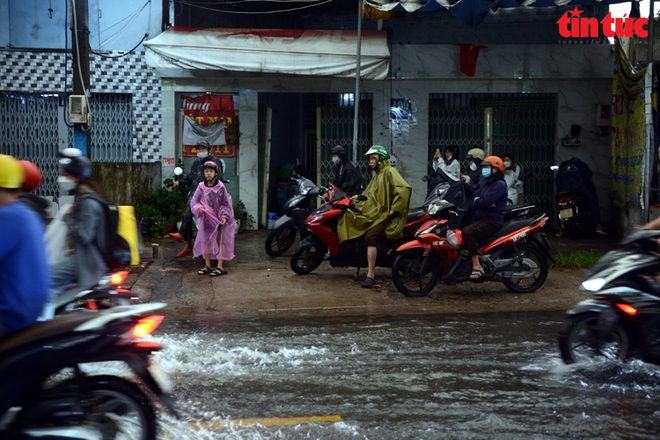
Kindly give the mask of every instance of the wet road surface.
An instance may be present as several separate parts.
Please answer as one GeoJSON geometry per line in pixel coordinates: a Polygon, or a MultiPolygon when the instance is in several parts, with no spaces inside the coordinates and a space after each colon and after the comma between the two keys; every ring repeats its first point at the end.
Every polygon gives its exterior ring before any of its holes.
{"type": "Polygon", "coordinates": [[[238,320],[230,322],[213,319],[166,319],[154,336],[166,345],[158,360],[176,382],[174,398],[182,417],[177,421],[161,415],[161,438],[170,439],[491,439],[592,439],[657,438],[660,421],[660,368],[638,362],[565,366],[560,358],[555,338],[564,316],[560,311],[469,315],[448,315],[382,318],[325,318],[289,321],[238,320]],[[291,417],[331,417],[308,423],[291,417]]]}

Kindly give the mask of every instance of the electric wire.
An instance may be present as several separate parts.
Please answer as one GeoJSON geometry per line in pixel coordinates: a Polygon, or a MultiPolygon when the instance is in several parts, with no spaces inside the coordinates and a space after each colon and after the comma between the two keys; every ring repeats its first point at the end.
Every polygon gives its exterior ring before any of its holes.
{"type": "MultiPolygon", "coordinates": [[[[129,26],[135,22],[135,21],[146,7],[151,3],[148,1],[137,11],[131,15],[111,26],[106,29],[110,29],[116,25],[127,19],[130,19],[125,25],[111,36],[106,39],[105,41],[101,42],[97,48],[93,49],[93,51],[97,51],[101,49],[105,45],[114,42],[123,36],[127,30],[129,26]]],[[[100,40],[100,33],[99,38],[100,40]]]]}
{"type": "Polygon", "coordinates": [[[312,5],[303,6],[295,8],[284,9],[272,11],[235,11],[219,9],[201,6],[198,4],[194,4],[183,1],[178,1],[177,3],[200,9],[230,14],[244,14],[248,15],[267,14],[272,14],[290,12],[302,10],[318,6],[332,2],[334,0],[324,0],[312,5]]]}
{"type": "Polygon", "coordinates": [[[95,53],[94,54],[103,58],[110,59],[116,59],[124,57],[131,54],[132,53],[148,38],[148,34],[145,34],[139,43],[138,43],[131,49],[123,54],[119,55],[114,55],[112,56],[103,54],[103,53],[95,51],[91,51],[91,53],[95,53]]]}

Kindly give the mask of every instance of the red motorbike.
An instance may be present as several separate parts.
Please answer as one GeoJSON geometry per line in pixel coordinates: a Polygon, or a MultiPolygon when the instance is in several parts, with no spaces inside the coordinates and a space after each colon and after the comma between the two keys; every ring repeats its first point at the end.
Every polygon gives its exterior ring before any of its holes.
{"type": "Polygon", "coordinates": [[[548,273],[548,259],[552,260],[550,253],[550,245],[541,231],[549,219],[544,213],[529,219],[514,220],[506,223],[491,236],[478,241],[484,275],[475,280],[471,280],[472,263],[469,254],[463,247],[462,233],[459,229],[452,230],[447,227],[448,218],[456,213],[456,207],[447,201],[441,200],[433,203],[429,208],[429,214],[432,218],[419,227],[413,239],[396,249],[398,256],[394,262],[392,275],[394,284],[402,294],[412,297],[427,296],[439,281],[450,284],[468,281],[473,282],[497,281],[502,283],[510,290],[521,293],[533,292],[543,285],[548,273]]]}
{"type": "MultiPolygon", "coordinates": [[[[318,267],[326,258],[326,253],[329,253],[329,264],[334,267],[358,267],[354,279],[358,279],[360,268],[367,268],[367,246],[362,238],[347,240],[339,244],[337,229],[338,222],[341,215],[354,215],[361,212],[355,205],[353,200],[337,187],[331,186],[328,191],[328,201],[307,217],[305,225],[310,234],[301,241],[298,248],[291,257],[290,264],[292,270],[296,273],[301,275],[310,273],[318,267]]],[[[403,229],[404,238],[399,240],[387,240],[384,232],[380,237],[377,245],[378,251],[377,266],[384,267],[392,267],[397,255],[396,249],[412,237],[417,228],[430,219],[426,206],[409,210],[408,220],[403,229]]],[[[366,200],[366,196],[360,195],[357,200],[366,200]]]]}

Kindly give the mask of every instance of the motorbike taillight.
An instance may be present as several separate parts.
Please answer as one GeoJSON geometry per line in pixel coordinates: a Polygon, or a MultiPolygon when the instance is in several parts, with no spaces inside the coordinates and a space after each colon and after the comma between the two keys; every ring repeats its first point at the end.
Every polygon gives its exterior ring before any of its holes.
{"type": "Polygon", "coordinates": [[[111,276],[111,282],[113,286],[120,286],[124,281],[128,275],[130,273],[127,271],[122,271],[114,273],[111,276]]]}
{"type": "Polygon", "coordinates": [[[616,306],[625,313],[631,316],[635,316],[637,314],[637,310],[632,306],[628,304],[617,303],[616,306]]]}
{"type": "Polygon", "coordinates": [[[161,315],[153,315],[141,319],[135,324],[132,330],[132,339],[137,339],[145,337],[152,333],[160,324],[165,317],[161,315]]]}

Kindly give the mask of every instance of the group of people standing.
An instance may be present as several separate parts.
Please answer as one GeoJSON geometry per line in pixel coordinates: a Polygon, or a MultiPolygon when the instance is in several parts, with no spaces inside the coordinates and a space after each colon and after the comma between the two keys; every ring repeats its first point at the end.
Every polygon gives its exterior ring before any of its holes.
{"type": "MultiPolygon", "coordinates": [[[[436,149],[432,162],[433,169],[435,173],[429,184],[430,189],[434,188],[439,182],[438,169],[442,170],[448,177],[455,181],[461,180],[470,182],[474,190],[478,189],[480,180],[478,176],[475,179],[474,175],[479,167],[480,161],[484,159],[485,155],[482,149],[476,148],[469,150],[464,160],[470,170],[463,174],[460,159],[458,147],[451,145],[445,148],[443,157],[440,148],[436,149]]],[[[524,201],[524,191],[520,165],[515,162],[513,154],[508,152],[501,156],[504,167],[504,180],[507,186],[507,203],[513,205],[521,205],[524,201]]]]}

